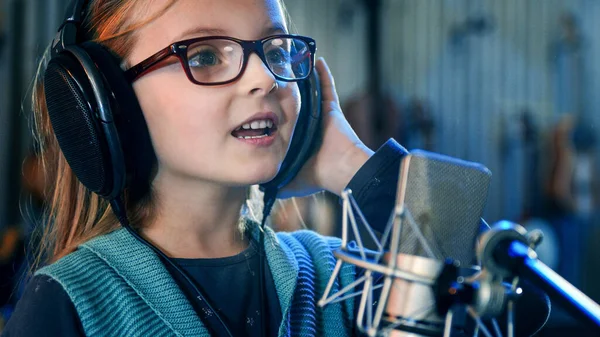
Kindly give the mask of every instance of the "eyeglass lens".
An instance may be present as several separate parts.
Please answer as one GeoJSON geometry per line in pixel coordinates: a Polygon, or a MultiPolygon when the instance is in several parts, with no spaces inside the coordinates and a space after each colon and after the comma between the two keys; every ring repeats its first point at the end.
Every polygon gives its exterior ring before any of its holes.
{"type": "MultiPolygon", "coordinates": [[[[243,65],[244,53],[241,45],[233,41],[224,39],[212,39],[195,43],[189,46],[187,55],[190,72],[196,81],[203,83],[212,83],[229,81],[239,74],[243,65]]],[[[284,80],[290,80],[303,79],[307,77],[311,66],[311,54],[309,46],[303,40],[295,38],[284,38],[276,37],[263,42],[263,51],[267,65],[274,74],[284,80]]]]}

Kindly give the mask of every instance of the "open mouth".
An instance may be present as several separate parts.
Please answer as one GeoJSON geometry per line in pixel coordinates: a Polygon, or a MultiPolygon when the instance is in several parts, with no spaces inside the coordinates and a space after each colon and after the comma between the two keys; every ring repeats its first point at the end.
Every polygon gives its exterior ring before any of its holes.
{"type": "Polygon", "coordinates": [[[232,130],[231,135],[237,138],[242,139],[254,139],[267,137],[273,134],[277,129],[277,127],[274,122],[270,119],[262,119],[258,120],[255,120],[251,122],[243,124],[233,131],[232,130]]]}

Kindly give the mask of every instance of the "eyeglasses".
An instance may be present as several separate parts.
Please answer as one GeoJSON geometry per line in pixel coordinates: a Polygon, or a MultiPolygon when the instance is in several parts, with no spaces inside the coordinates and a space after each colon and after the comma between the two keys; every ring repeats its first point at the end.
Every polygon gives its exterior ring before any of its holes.
{"type": "Polygon", "coordinates": [[[204,37],[186,40],[174,43],[129,69],[125,73],[126,78],[131,82],[148,72],[160,62],[168,57],[173,55],[178,58],[188,78],[192,83],[200,85],[220,85],[230,83],[237,80],[243,73],[252,52],[257,54],[277,80],[292,82],[308,78],[314,66],[314,57],[316,50],[316,42],[311,38],[303,36],[286,34],[269,36],[263,39],[252,41],[242,40],[230,37],[218,36],[204,37]]]}

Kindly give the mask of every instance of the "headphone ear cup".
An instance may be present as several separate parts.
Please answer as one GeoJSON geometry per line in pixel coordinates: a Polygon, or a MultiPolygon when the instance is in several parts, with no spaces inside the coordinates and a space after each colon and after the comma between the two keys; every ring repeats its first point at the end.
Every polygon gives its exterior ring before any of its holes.
{"type": "Polygon", "coordinates": [[[81,183],[91,191],[107,198],[114,198],[123,190],[125,171],[123,156],[115,126],[111,117],[111,104],[104,79],[87,53],[77,46],[70,46],[50,61],[44,74],[43,82],[47,108],[52,126],[60,147],[70,167],[81,183]]]}
{"type": "Polygon", "coordinates": [[[279,172],[275,178],[268,182],[260,185],[261,190],[265,191],[270,190],[279,190],[291,181],[299,172],[309,158],[317,151],[321,144],[322,140],[322,129],[321,92],[319,79],[317,74],[314,71],[308,79],[298,82],[298,85],[302,99],[300,112],[289,147],[288,151],[281,165],[279,172]]]}
{"type": "Polygon", "coordinates": [[[91,41],[87,41],[79,45],[93,60],[99,72],[103,77],[110,92],[112,105],[111,110],[111,115],[114,121],[120,142],[120,148],[123,153],[127,176],[126,186],[129,190],[128,198],[134,201],[145,195],[149,191],[153,170],[156,166],[156,158],[147,125],[136,95],[131,84],[126,78],[120,64],[121,60],[113,53],[102,45],[91,41]]]}

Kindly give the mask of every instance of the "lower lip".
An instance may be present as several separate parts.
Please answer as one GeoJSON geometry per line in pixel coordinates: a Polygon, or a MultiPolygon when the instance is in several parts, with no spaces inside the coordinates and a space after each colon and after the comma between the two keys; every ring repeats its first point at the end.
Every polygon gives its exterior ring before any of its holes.
{"type": "Polygon", "coordinates": [[[273,144],[275,140],[275,136],[277,132],[278,131],[273,131],[270,135],[258,138],[248,138],[250,139],[242,138],[237,138],[236,136],[236,139],[244,143],[260,147],[267,147],[273,144]]]}

